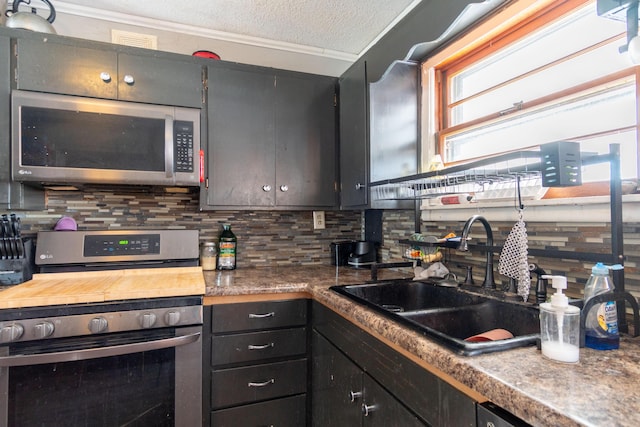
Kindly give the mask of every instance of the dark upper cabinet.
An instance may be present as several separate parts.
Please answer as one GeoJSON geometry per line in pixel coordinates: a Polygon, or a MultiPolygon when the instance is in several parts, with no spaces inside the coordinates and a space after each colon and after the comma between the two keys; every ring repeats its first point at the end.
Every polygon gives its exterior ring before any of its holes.
{"type": "Polygon", "coordinates": [[[200,197],[202,209],[215,208],[248,209],[336,207],[337,202],[336,173],[335,107],[334,102],[336,78],[283,71],[246,65],[218,62],[208,67],[208,140],[205,194],[200,197]]]}
{"type": "Polygon", "coordinates": [[[125,52],[120,52],[113,48],[107,48],[100,44],[92,45],[84,43],[80,45],[53,42],[47,39],[27,38],[16,40],[16,88],[20,89],[110,99],[116,99],[146,103],[181,106],[198,108],[202,107],[202,66],[196,62],[183,61],[155,56],[150,52],[140,49],[141,53],[125,52]]]}
{"type": "Polygon", "coordinates": [[[367,107],[366,62],[360,61],[350,68],[339,80],[340,118],[340,175],[341,207],[345,209],[366,207],[368,200],[368,144],[367,134],[368,130],[367,107]]]}
{"type": "Polygon", "coordinates": [[[333,208],[337,205],[336,166],[336,79],[330,77],[295,73],[282,71],[276,74],[275,109],[276,155],[276,192],[276,205],[282,206],[321,207],[333,208]]]}
{"type": "Polygon", "coordinates": [[[273,75],[262,68],[233,64],[208,67],[208,142],[206,175],[208,179],[205,206],[235,206],[239,207],[268,206],[273,205],[273,191],[275,168],[275,138],[273,104],[273,75]]]}
{"type": "MultiPolygon", "coordinates": [[[[370,83],[379,82],[395,61],[403,62],[410,56],[415,68],[419,68],[420,53],[426,52],[426,44],[431,52],[449,40],[461,28],[472,23],[470,19],[459,21],[459,16],[471,3],[477,8],[477,4],[468,0],[452,0],[447,2],[425,1],[420,3],[353,64],[340,78],[340,144],[341,208],[373,207],[378,208],[410,208],[411,204],[395,202],[377,201],[367,185],[370,181],[405,176],[419,171],[420,141],[418,119],[404,124],[399,119],[419,117],[419,71],[416,75],[416,79],[404,81],[414,84],[414,93],[407,93],[404,84],[398,91],[393,88],[386,93],[396,97],[388,103],[382,102],[376,112],[372,112],[370,83]],[[391,121],[404,127],[392,129],[386,125],[391,121]],[[454,21],[459,25],[454,32],[448,32],[454,21]],[[441,37],[447,31],[447,38],[441,37]],[[413,50],[418,44],[421,48],[413,50]],[[374,115],[379,119],[376,123],[374,115]]],[[[410,68],[407,61],[401,68],[410,68]]],[[[497,7],[497,3],[490,7],[497,7]]]]}
{"type": "Polygon", "coordinates": [[[36,210],[43,209],[45,205],[45,199],[44,190],[24,185],[23,183],[10,182],[10,139],[11,135],[10,130],[10,89],[11,91],[10,78],[10,41],[9,37],[0,36],[0,154],[0,198],[0,210],[9,209],[15,210],[24,209],[32,209],[36,210]]]}

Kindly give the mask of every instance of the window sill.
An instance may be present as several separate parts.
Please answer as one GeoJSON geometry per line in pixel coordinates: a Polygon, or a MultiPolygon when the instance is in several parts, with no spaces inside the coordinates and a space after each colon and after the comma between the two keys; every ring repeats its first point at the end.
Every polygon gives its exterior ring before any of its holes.
{"type": "MultiPolygon", "coordinates": [[[[523,203],[525,207],[524,214],[525,221],[534,222],[594,223],[609,222],[611,218],[609,196],[593,196],[565,199],[555,199],[525,200],[523,203]]],[[[501,200],[499,201],[488,201],[459,205],[447,205],[437,206],[429,205],[428,201],[423,202],[421,208],[421,217],[423,221],[465,221],[472,215],[479,214],[484,216],[491,221],[513,221],[517,219],[514,201],[501,200]]],[[[623,222],[640,222],[640,194],[623,195],[623,222]]]]}

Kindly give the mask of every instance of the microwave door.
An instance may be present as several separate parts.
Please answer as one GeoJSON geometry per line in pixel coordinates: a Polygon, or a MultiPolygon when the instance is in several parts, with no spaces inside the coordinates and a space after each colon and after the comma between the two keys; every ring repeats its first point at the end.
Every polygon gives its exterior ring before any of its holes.
{"type": "Polygon", "coordinates": [[[193,152],[199,153],[200,110],[124,102],[20,91],[12,91],[12,139],[11,154],[12,176],[15,181],[27,181],[45,183],[84,183],[162,185],[199,185],[199,164],[193,152]]]}

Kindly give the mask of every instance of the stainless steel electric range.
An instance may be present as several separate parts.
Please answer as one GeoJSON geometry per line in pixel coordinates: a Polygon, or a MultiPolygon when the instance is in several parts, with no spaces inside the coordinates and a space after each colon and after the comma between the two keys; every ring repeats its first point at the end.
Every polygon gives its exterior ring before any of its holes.
{"type": "MultiPolygon", "coordinates": [[[[0,310],[0,427],[18,426],[201,426],[201,367],[202,295],[156,298],[150,294],[148,298],[6,309],[0,310]]],[[[37,239],[36,260],[42,274],[64,271],[110,270],[132,268],[166,268],[166,274],[171,275],[171,267],[198,266],[198,232],[181,230],[146,230],[142,231],[88,231],[40,232],[37,239]]]]}

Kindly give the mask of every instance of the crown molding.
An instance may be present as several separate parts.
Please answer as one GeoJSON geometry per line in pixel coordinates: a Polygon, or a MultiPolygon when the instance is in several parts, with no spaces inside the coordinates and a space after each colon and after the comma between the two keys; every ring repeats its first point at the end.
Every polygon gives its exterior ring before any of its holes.
{"type": "Polygon", "coordinates": [[[56,12],[58,13],[100,20],[138,27],[171,32],[234,43],[315,56],[350,62],[354,62],[358,59],[359,55],[310,46],[236,34],[167,21],[136,16],[68,3],[61,1],[55,4],[56,12]]]}

